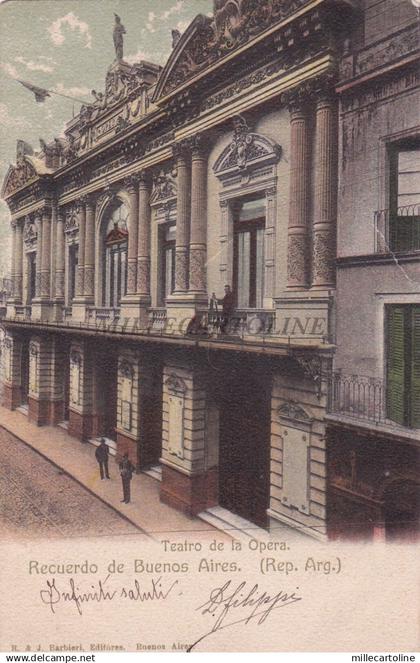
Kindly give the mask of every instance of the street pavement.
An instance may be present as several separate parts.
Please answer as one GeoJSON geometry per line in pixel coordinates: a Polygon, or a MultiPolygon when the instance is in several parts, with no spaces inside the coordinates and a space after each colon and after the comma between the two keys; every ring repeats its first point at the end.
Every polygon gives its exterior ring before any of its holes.
{"type": "MultiPolygon", "coordinates": [[[[41,496],[39,504],[33,503],[38,517],[44,524],[37,527],[35,518],[34,528],[40,536],[49,521],[47,516],[55,513],[57,526],[56,532],[59,536],[58,525],[66,532],[70,532],[70,525],[63,526],[60,521],[68,522],[74,512],[74,533],[85,536],[102,526],[99,517],[93,517],[93,504],[97,501],[110,510],[105,513],[121,513],[121,521],[108,522],[110,528],[115,527],[115,535],[128,530],[119,530],[132,524],[134,533],[161,541],[169,538],[173,541],[196,535],[203,539],[228,541],[232,538],[198,518],[188,516],[160,501],[160,482],[144,473],[134,475],[131,484],[131,504],[121,503],[122,489],[118,468],[111,456],[109,465],[111,480],[101,481],[94,453],[96,448],[90,444],[84,444],[72,437],[63,428],[47,426],[37,427],[21,412],[8,410],[0,405],[0,431],[15,437],[22,447],[28,446],[47,463],[51,462],[54,479],[41,481],[41,473],[36,494],[41,496]],[[80,500],[83,505],[78,509],[79,499],[67,499],[70,494],[63,487],[73,482],[79,489],[80,500]],[[63,510],[59,514],[56,503],[60,497],[64,499],[63,510]],[[57,495],[55,491],[62,488],[63,492],[57,495]],[[45,503],[49,506],[45,512],[45,503]],[[90,512],[92,517],[87,518],[90,512]]],[[[13,490],[22,492],[24,485],[30,492],[32,483],[37,486],[36,467],[29,462],[21,468],[13,490]]],[[[19,526],[19,516],[8,515],[5,521],[9,530],[13,527],[22,533],[26,525],[19,526]]],[[[9,510],[19,512],[22,498],[16,498],[16,507],[13,500],[7,500],[8,508],[0,508],[2,519],[9,510]]],[[[19,467],[16,451],[8,461],[8,466],[15,464],[19,467]]],[[[7,446],[3,445],[3,438],[0,438],[2,448],[1,459],[8,456],[7,446]]],[[[5,481],[10,470],[3,471],[0,464],[0,477],[5,481]]],[[[6,497],[9,489],[6,484],[2,489],[6,497]]],[[[0,494],[1,501],[4,505],[4,497],[0,494]]]]}
{"type": "Polygon", "coordinates": [[[0,428],[0,525],[3,540],[42,537],[65,537],[140,534],[141,530],[121,516],[118,512],[105,504],[68,475],[6,431],[0,428]]]}

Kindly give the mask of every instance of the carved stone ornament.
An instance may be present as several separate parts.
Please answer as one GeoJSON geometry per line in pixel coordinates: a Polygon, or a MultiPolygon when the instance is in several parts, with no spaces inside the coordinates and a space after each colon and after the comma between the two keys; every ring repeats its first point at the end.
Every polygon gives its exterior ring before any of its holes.
{"type": "Polygon", "coordinates": [[[97,199],[98,206],[104,205],[108,205],[113,202],[117,199],[117,192],[116,187],[109,185],[102,190],[97,199]]]}
{"type": "Polygon", "coordinates": [[[67,209],[65,213],[65,220],[64,227],[65,233],[70,234],[74,234],[78,231],[79,225],[79,220],[78,216],[80,209],[80,205],[79,201],[74,201],[67,209]]]}
{"type": "Polygon", "coordinates": [[[306,377],[313,380],[317,388],[317,395],[320,399],[323,380],[329,380],[331,376],[332,365],[330,357],[316,354],[303,353],[299,352],[300,353],[294,353],[293,357],[301,367],[306,377]]]}
{"type": "Polygon", "coordinates": [[[153,204],[176,197],[177,193],[174,171],[168,172],[161,170],[153,179],[153,185],[150,203],[153,204]]]}
{"type": "Polygon", "coordinates": [[[309,424],[311,423],[314,417],[305,408],[295,401],[291,400],[283,403],[277,408],[277,413],[280,418],[285,418],[309,424]]]}
{"type": "Polygon", "coordinates": [[[37,241],[38,233],[37,227],[35,221],[29,216],[25,218],[25,223],[23,233],[23,239],[26,249],[32,248],[36,245],[37,241]]]}
{"type": "Polygon", "coordinates": [[[37,173],[34,167],[26,157],[21,157],[15,166],[10,166],[9,170],[6,176],[2,193],[2,197],[6,197],[24,186],[29,182],[37,177],[37,173]]]}
{"type": "Polygon", "coordinates": [[[308,0],[214,0],[213,17],[198,15],[177,43],[163,71],[155,93],[155,99],[163,97],[189,79],[225,56],[254,37],[281,20],[299,10],[308,0]]]}
{"type": "Polygon", "coordinates": [[[33,356],[39,355],[38,354],[38,348],[36,344],[34,343],[30,343],[29,348],[29,354],[33,356]]]}
{"type": "Polygon", "coordinates": [[[234,120],[234,133],[232,141],[223,151],[216,161],[213,168],[216,175],[222,179],[226,176],[230,175],[235,172],[243,172],[249,169],[257,166],[268,165],[275,163],[280,159],[281,153],[281,147],[266,137],[256,133],[251,132],[245,120],[241,116],[237,116],[234,120]]]}
{"type": "Polygon", "coordinates": [[[309,258],[308,251],[307,241],[305,237],[300,235],[292,235],[289,237],[287,261],[287,271],[289,283],[306,284],[307,280],[309,258]]]}
{"type": "Polygon", "coordinates": [[[119,365],[119,372],[121,376],[125,378],[132,379],[134,374],[134,369],[132,365],[129,361],[126,360],[122,360],[119,365]]]}
{"type": "Polygon", "coordinates": [[[80,352],[76,350],[72,350],[70,354],[70,362],[75,365],[80,366],[82,362],[82,358],[80,352]]]}
{"type": "Polygon", "coordinates": [[[187,388],[185,382],[182,378],[172,373],[165,381],[165,385],[170,393],[178,395],[185,395],[187,388]]]}

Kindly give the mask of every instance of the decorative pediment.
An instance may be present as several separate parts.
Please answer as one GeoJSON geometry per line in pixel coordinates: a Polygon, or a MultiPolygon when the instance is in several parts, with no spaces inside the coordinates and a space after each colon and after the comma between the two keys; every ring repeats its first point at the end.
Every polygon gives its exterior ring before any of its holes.
{"type": "Polygon", "coordinates": [[[113,244],[122,242],[127,241],[128,237],[128,231],[120,227],[118,223],[114,223],[113,229],[107,234],[106,239],[106,244],[113,244]]]}
{"type": "Polygon", "coordinates": [[[65,215],[65,219],[64,228],[66,234],[74,234],[78,231],[79,225],[79,220],[78,216],[80,209],[80,205],[79,201],[74,201],[69,207],[66,211],[65,215]]]}
{"type": "Polygon", "coordinates": [[[307,424],[311,423],[313,419],[313,415],[306,409],[301,405],[295,401],[291,400],[283,403],[277,408],[277,413],[280,418],[288,419],[307,424]]]}
{"type": "Polygon", "coordinates": [[[150,202],[152,204],[160,203],[176,197],[177,193],[176,184],[173,172],[166,172],[162,169],[157,176],[153,180],[153,187],[150,202]]]}
{"type": "Polygon", "coordinates": [[[306,4],[309,0],[214,0],[214,14],[213,18],[201,15],[197,16],[177,42],[168,61],[163,70],[156,89],[154,100],[158,100],[171,94],[177,88],[203,70],[209,67],[268,28],[292,14],[306,4]]]}
{"type": "Polygon", "coordinates": [[[23,232],[23,240],[26,248],[28,249],[32,248],[36,245],[37,241],[38,231],[35,221],[28,216],[25,221],[23,232]]]}
{"type": "Polygon", "coordinates": [[[30,182],[36,179],[38,175],[34,166],[27,157],[24,156],[20,158],[15,166],[10,166],[6,175],[1,193],[2,197],[7,197],[30,182]]]}
{"type": "Polygon", "coordinates": [[[279,159],[281,154],[281,147],[266,137],[256,133],[251,132],[244,118],[239,116],[234,119],[234,134],[231,142],[223,151],[214,164],[213,169],[217,177],[223,178],[235,172],[242,172],[252,167],[276,163],[279,159]]]}

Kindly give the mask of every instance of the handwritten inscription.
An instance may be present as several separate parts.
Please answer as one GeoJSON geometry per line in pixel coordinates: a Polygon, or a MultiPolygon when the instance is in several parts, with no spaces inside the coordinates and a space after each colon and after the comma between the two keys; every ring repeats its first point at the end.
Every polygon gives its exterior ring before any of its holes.
{"type": "Polygon", "coordinates": [[[195,641],[190,647],[188,651],[192,650],[197,644],[216,632],[241,623],[247,624],[253,622],[259,625],[263,624],[274,610],[291,605],[303,599],[295,592],[288,592],[281,590],[270,593],[261,589],[257,583],[251,587],[245,580],[236,585],[229,580],[221,586],[211,590],[208,599],[196,609],[204,616],[209,614],[213,619],[211,629],[195,641]]]}
{"type": "Polygon", "coordinates": [[[147,585],[140,584],[136,579],[132,586],[124,586],[117,588],[106,587],[109,575],[104,581],[100,580],[86,588],[80,587],[72,577],[61,586],[55,578],[46,581],[46,586],[40,592],[41,601],[49,607],[53,614],[59,604],[72,604],[80,615],[84,614],[82,610],[84,605],[91,603],[97,604],[111,602],[120,599],[143,603],[149,601],[164,601],[178,584],[178,579],[171,583],[167,582],[160,577],[151,580],[151,584],[147,585]]]}

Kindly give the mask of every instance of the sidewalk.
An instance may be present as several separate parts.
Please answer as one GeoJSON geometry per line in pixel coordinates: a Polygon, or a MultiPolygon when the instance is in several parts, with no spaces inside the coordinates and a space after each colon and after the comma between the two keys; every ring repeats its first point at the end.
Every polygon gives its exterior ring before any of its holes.
{"type": "Polygon", "coordinates": [[[121,503],[122,487],[118,467],[114,462],[114,458],[110,457],[110,481],[100,479],[98,466],[94,454],[95,447],[90,444],[84,444],[72,437],[62,428],[46,426],[38,427],[28,421],[27,417],[20,412],[12,411],[0,406],[0,426],[45,457],[133,524],[152,538],[159,541],[166,539],[177,541],[187,538],[230,540],[228,536],[200,519],[188,516],[162,503],[159,497],[160,482],[142,473],[133,476],[131,487],[131,504],[121,503]]]}

